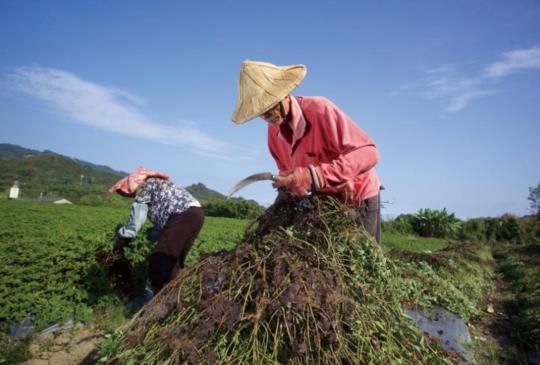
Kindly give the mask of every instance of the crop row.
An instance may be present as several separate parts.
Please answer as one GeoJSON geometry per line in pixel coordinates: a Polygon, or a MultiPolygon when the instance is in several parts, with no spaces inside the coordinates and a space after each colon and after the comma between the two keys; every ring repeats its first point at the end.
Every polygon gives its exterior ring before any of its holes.
{"type": "MultiPolygon", "coordinates": [[[[65,320],[71,317],[84,320],[92,315],[92,308],[99,300],[101,296],[113,294],[106,277],[106,271],[96,257],[96,253],[112,251],[115,235],[115,228],[127,218],[128,210],[106,207],[69,206],[11,201],[0,201],[0,308],[0,330],[6,330],[8,326],[29,316],[33,318],[37,330],[52,322],[65,320]]],[[[207,217],[203,229],[188,258],[188,262],[193,262],[202,253],[234,247],[246,224],[245,220],[207,217]]],[[[142,234],[124,252],[133,264],[144,262],[152,246],[142,234]]]]}

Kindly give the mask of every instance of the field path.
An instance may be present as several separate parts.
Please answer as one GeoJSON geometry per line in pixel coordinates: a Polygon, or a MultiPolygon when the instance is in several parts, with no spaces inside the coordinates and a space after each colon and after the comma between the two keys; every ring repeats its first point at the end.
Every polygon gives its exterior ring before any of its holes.
{"type": "Polygon", "coordinates": [[[471,325],[471,334],[478,350],[477,355],[478,364],[506,364],[510,357],[514,355],[509,349],[513,348],[513,344],[511,340],[511,334],[513,330],[509,312],[508,283],[498,276],[495,279],[495,291],[489,295],[486,301],[482,304],[484,313],[481,318],[471,325]]]}
{"type": "MultiPolygon", "coordinates": [[[[515,322],[517,318],[515,299],[511,289],[511,282],[507,281],[500,271],[500,265],[509,252],[502,253],[501,249],[494,249],[495,266],[493,270],[497,273],[494,279],[495,289],[481,305],[484,313],[480,319],[473,324],[471,330],[477,349],[477,359],[479,364],[505,364],[528,365],[527,353],[516,345],[520,336],[515,322]]],[[[540,265],[540,251],[536,248],[526,248],[515,249],[521,260],[532,265],[540,265]]]]}
{"type": "Polygon", "coordinates": [[[97,361],[94,349],[96,343],[103,339],[103,334],[95,331],[90,328],[82,328],[72,335],[66,333],[55,337],[49,336],[34,342],[31,347],[32,358],[20,364],[27,365],[89,365],[93,364],[97,361]]]}

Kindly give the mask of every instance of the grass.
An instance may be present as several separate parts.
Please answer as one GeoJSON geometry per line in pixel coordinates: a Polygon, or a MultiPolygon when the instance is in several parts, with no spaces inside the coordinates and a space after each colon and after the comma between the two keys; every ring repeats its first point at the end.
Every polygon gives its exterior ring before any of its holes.
{"type": "Polygon", "coordinates": [[[448,246],[448,240],[429,237],[421,237],[413,235],[406,235],[390,232],[383,232],[381,241],[384,251],[394,250],[415,252],[430,251],[436,251],[448,246]]]}
{"type": "MultiPolygon", "coordinates": [[[[96,260],[96,252],[110,249],[115,233],[115,227],[127,219],[130,210],[112,207],[65,206],[0,199],[0,306],[0,332],[5,331],[11,324],[19,322],[28,315],[33,315],[36,330],[42,329],[52,322],[61,321],[73,317],[78,321],[93,322],[99,329],[108,330],[115,328],[129,317],[123,306],[125,299],[120,297],[108,287],[108,283],[100,272],[101,268],[96,260]]],[[[202,254],[216,250],[232,248],[243,232],[248,220],[207,217],[203,228],[188,257],[188,264],[194,262],[202,254]]],[[[0,333],[0,364],[21,362],[28,354],[27,341],[12,341],[0,333]]],[[[142,268],[146,267],[146,255],[151,251],[149,244],[142,232],[133,243],[135,247],[130,254],[142,262],[142,268]]]]}
{"type": "MultiPolygon", "coordinates": [[[[127,219],[129,210],[109,207],[63,206],[11,201],[0,198],[0,272],[3,278],[0,288],[0,326],[5,328],[13,321],[24,317],[28,308],[42,325],[58,319],[57,316],[68,317],[65,311],[80,310],[84,315],[87,311],[101,330],[110,331],[126,321],[130,317],[123,312],[123,302],[109,292],[93,296],[88,292],[87,278],[88,260],[95,260],[95,252],[111,243],[116,225],[127,219]]],[[[201,255],[217,250],[230,249],[235,247],[249,221],[239,219],[207,217],[203,228],[187,258],[187,265],[195,263],[201,255]]],[[[417,252],[438,251],[449,245],[447,240],[383,232],[382,245],[385,251],[417,252]]],[[[25,342],[12,342],[0,333],[0,363],[4,365],[6,357],[15,362],[24,360],[28,350],[25,342]]],[[[418,302],[428,304],[436,304],[443,296],[438,290],[426,291],[424,287],[418,287],[422,294],[418,302]]],[[[452,292],[462,291],[476,295],[478,285],[462,279],[452,284],[452,292]]],[[[422,266],[420,273],[415,269],[415,275],[433,281],[433,270],[442,277],[439,283],[445,282],[450,276],[431,268],[422,266]]],[[[461,302],[454,303],[454,307],[464,313],[470,313],[468,302],[460,297],[461,302]]],[[[482,277],[473,269],[473,276],[469,270],[463,277],[482,277]]],[[[139,237],[136,242],[146,244],[143,237],[139,237]]]]}
{"type": "Polygon", "coordinates": [[[540,345],[540,245],[519,246],[499,244],[495,249],[495,254],[499,260],[499,270],[510,284],[509,289],[512,295],[511,301],[513,316],[513,321],[517,329],[514,338],[516,344],[529,350],[538,352],[540,345]]]}
{"type": "Polygon", "coordinates": [[[198,237],[188,255],[186,262],[189,265],[194,263],[203,254],[218,250],[226,250],[234,248],[237,244],[249,222],[249,220],[241,219],[214,217],[206,217],[204,225],[198,237]]]}
{"type": "MultiPolygon", "coordinates": [[[[116,226],[126,221],[129,210],[110,207],[70,206],[62,206],[50,204],[0,200],[0,273],[3,279],[0,285],[0,325],[6,325],[11,320],[19,321],[29,314],[34,316],[38,326],[42,328],[50,322],[69,318],[72,314],[65,311],[87,312],[88,304],[99,307],[103,305],[103,297],[112,294],[103,287],[106,283],[99,282],[92,273],[98,273],[99,265],[95,258],[96,252],[108,249],[114,239],[116,226]],[[87,279],[91,279],[95,281],[89,286],[87,279]],[[92,292],[98,289],[103,289],[98,293],[92,292]]],[[[207,217],[204,226],[187,259],[188,264],[195,262],[200,255],[217,250],[234,248],[249,221],[239,219],[207,217]]],[[[130,255],[145,263],[147,254],[151,251],[151,246],[144,236],[143,229],[130,247],[130,255]]]]}
{"type": "Polygon", "coordinates": [[[487,245],[479,242],[468,242],[466,243],[454,243],[441,250],[430,253],[420,252],[411,252],[394,250],[389,255],[396,266],[403,283],[398,287],[405,291],[403,295],[408,301],[423,308],[428,308],[436,305],[441,306],[452,312],[457,314],[466,321],[481,314],[479,304],[485,296],[493,290],[493,271],[491,267],[493,262],[490,249],[487,245]]]}

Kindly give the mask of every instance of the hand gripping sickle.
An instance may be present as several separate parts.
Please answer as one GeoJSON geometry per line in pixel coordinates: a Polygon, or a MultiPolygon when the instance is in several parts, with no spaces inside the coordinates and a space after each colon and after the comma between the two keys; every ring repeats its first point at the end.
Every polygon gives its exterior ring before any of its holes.
{"type": "Polygon", "coordinates": [[[240,181],[231,188],[228,195],[229,198],[240,189],[254,182],[266,180],[273,181],[273,186],[281,190],[287,191],[294,196],[303,196],[310,192],[314,192],[325,187],[326,183],[324,176],[318,167],[311,166],[307,167],[298,167],[293,170],[287,171],[284,175],[276,176],[269,172],[264,172],[251,175],[240,181]]]}

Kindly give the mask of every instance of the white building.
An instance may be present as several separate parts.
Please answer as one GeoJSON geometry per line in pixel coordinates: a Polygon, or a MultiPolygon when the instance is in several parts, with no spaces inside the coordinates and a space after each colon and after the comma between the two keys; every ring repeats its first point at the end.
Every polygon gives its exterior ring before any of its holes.
{"type": "Polygon", "coordinates": [[[9,199],[18,199],[19,191],[19,185],[18,181],[15,181],[10,189],[9,195],[9,199]]]}

